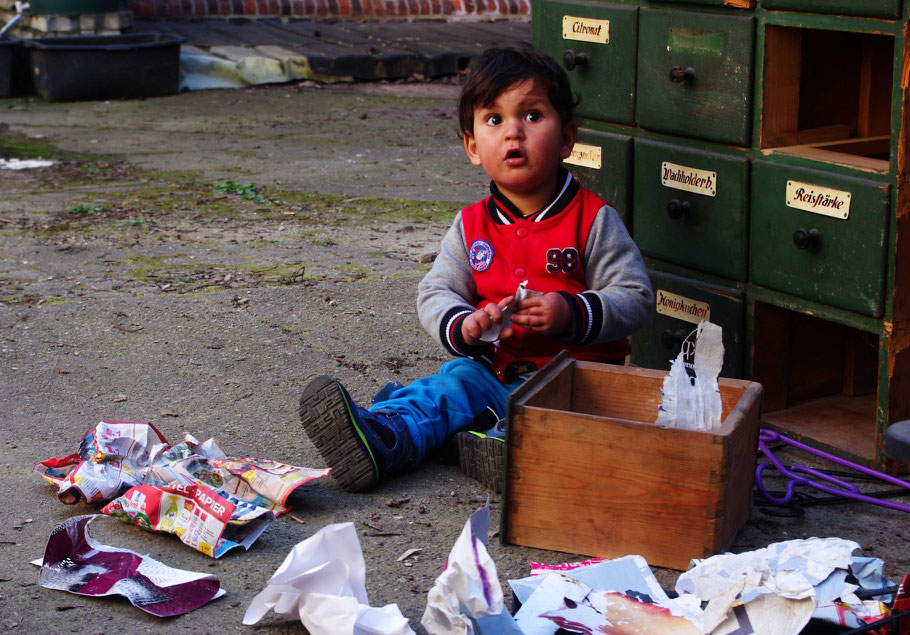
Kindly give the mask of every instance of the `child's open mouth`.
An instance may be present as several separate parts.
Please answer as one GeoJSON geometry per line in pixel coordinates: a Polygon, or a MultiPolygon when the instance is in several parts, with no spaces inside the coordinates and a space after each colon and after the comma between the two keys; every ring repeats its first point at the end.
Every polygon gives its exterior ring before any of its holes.
{"type": "Polygon", "coordinates": [[[512,165],[523,163],[525,158],[521,151],[517,149],[514,149],[507,152],[506,159],[507,164],[512,165]]]}

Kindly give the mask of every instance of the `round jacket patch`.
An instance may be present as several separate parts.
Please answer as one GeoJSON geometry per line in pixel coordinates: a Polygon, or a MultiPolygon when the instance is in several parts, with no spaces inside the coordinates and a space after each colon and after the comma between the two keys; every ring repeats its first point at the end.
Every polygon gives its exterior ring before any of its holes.
{"type": "Polygon", "coordinates": [[[473,242],[469,250],[468,255],[470,264],[473,269],[478,272],[482,272],[489,268],[494,255],[492,247],[489,242],[479,239],[473,242]]]}

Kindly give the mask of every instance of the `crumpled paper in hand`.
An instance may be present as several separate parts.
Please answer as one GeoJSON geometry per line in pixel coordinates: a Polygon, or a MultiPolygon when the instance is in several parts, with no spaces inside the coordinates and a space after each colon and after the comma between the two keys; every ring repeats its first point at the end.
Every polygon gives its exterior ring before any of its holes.
{"type": "Polygon", "coordinates": [[[503,329],[512,326],[511,316],[517,309],[520,302],[528,297],[535,295],[539,295],[541,293],[527,289],[528,280],[525,280],[518,285],[513,301],[502,309],[502,321],[498,324],[494,323],[491,328],[483,332],[480,339],[486,342],[495,342],[499,340],[499,335],[503,329]]]}
{"type": "Polygon", "coordinates": [[[266,587],[252,601],[243,618],[243,625],[256,625],[271,609],[280,616],[298,617],[311,635],[414,635],[412,630],[397,605],[391,604],[378,608],[369,606],[365,586],[365,563],[356,530],[351,522],[328,525],[295,546],[267,583],[266,587]]]}
{"type": "Polygon", "coordinates": [[[690,340],[691,335],[686,339],[678,356],[672,363],[669,374],[664,379],[661,402],[656,422],[657,426],[696,430],[710,430],[721,425],[722,406],[717,379],[723,364],[724,351],[721,326],[703,320],[696,329],[694,345],[690,340]]]}
{"type": "Polygon", "coordinates": [[[485,546],[490,525],[490,508],[488,503],[472,514],[452,548],[443,571],[437,578],[429,592],[427,605],[421,623],[430,635],[473,635],[472,619],[501,615],[504,610],[503,594],[494,563],[485,546]]]}

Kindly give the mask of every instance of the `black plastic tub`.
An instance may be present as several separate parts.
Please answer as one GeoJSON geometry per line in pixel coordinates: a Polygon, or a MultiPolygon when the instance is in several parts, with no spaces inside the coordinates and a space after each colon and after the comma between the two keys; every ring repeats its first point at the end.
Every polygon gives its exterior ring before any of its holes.
{"type": "Polygon", "coordinates": [[[0,40],[0,97],[7,97],[11,95],[13,82],[12,78],[13,70],[14,47],[19,43],[16,41],[10,41],[0,40]]]}
{"type": "Polygon", "coordinates": [[[178,91],[180,46],[184,38],[158,33],[138,33],[122,35],[27,39],[26,45],[30,50],[32,78],[35,92],[44,99],[51,101],[91,100],[118,98],[152,97],[173,94],[178,91]]]}
{"type": "Polygon", "coordinates": [[[119,10],[119,0],[30,0],[29,5],[29,13],[36,14],[75,15],[93,13],[114,12],[119,10]]]}

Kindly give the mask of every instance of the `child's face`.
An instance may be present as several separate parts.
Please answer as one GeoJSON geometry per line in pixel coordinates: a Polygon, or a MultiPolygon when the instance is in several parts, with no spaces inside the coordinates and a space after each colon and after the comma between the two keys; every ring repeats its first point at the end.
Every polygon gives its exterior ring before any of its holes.
{"type": "Polygon", "coordinates": [[[570,155],[577,135],[577,127],[574,122],[564,125],[549,98],[545,86],[537,80],[524,80],[506,89],[490,105],[474,109],[474,132],[464,134],[465,149],[472,164],[481,167],[507,197],[525,214],[536,212],[550,202],[555,192],[559,162],[570,155]]]}

